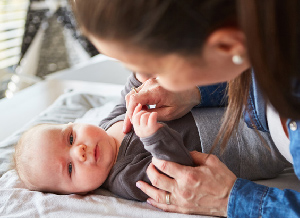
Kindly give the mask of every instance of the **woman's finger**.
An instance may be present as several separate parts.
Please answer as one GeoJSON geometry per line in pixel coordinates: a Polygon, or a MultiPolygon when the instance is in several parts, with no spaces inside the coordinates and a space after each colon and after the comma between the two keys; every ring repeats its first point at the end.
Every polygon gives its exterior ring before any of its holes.
{"type": "MultiPolygon", "coordinates": [[[[152,158],[152,162],[155,166],[158,169],[169,176],[176,179],[180,179],[182,176],[183,175],[182,172],[185,172],[185,168],[187,168],[187,166],[185,166],[178,164],[174,162],[167,161],[158,159],[154,157],[152,158]]],[[[149,177],[149,174],[148,175],[149,177]]]]}
{"type": "Polygon", "coordinates": [[[138,92],[137,88],[133,87],[130,92],[126,94],[125,99],[126,107],[127,109],[130,102],[131,96],[136,95],[134,94],[138,94],[138,92]]]}
{"type": "MultiPolygon", "coordinates": [[[[140,189],[152,199],[153,199],[158,203],[163,204],[167,204],[166,199],[167,201],[167,198],[168,192],[158,189],[154,187],[143,181],[138,181],[136,184],[136,186],[140,189]]],[[[169,198],[169,202],[173,201],[171,200],[173,199],[169,198]]]]}
{"type": "MultiPolygon", "coordinates": [[[[173,179],[159,172],[152,162],[148,167],[147,170],[147,174],[153,186],[162,190],[169,191],[167,192],[172,192],[172,190],[176,185],[176,181],[173,179]]],[[[151,197],[152,197],[152,195],[148,195],[151,197]]]]}
{"type": "Polygon", "coordinates": [[[139,103],[135,108],[133,114],[134,115],[141,111],[142,107],[141,103],[140,105],[139,103]]]}
{"type": "Polygon", "coordinates": [[[141,105],[137,105],[137,106],[134,111],[132,118],[132,119],[131,121],[135,128],[137,125],[140,125],[140,119],[142,114],[141,111],[141,105]]]}
{"type": "MultiPolygon", "coordinates": [[[[126,111],[123,127],[123,133],[127,133],[131,130],[132,126],[132,123],[126,111]]],[[[140,106],[138,105],[134,108],[134,112],[132,113],[136,113],[141,110],[142,106],[141,104],[140,106]]]]}
{"type": "Polygon", "coordinates": [[[132,127],[132,124],[129,117],[126,115],[124,120],[123,127],[123,133],[125,133],[125,134],[131,131],[132,127]]]}
{"type": "Polygon", "coordinates": [[[134,110],[139,103],[142,105],[146,105],[149,104],[149,94],[148,92],[144,92],[140,91],[142,92],[136,93],[138,94],[126,95],[125,101],[126,99],[126,103],[127,115],[129,116],[130,120],[133,114],[134,110]]]}
{"type": "Polygon", "coordinates": [[[155,199],[150,198],[148,200],[147,198],[147,203],[148,203],[157,208],[161,209],[166,212],[170,212],[185,213],[179,206],[172,204],[172,202],[168,205],[169,204],[159,203],[154,200],[155,199]]]}

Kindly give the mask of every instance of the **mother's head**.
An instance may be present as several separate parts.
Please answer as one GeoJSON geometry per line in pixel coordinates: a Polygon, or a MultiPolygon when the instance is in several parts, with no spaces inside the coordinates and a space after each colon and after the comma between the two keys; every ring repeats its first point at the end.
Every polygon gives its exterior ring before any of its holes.
{"type": "Polygon", "coordinates": [[[237,28],[235,0],[188,0],[182,1],[176,0],[77,0],[72,2],[78,19],[84,32],[102,53],[120,60],[130,69],[137,72],[159,77],[160,84],[169,90],[182,90],[198,85],[203,85],[231,80],[249,67],[245,47],[245,39],[243,33],[237,28]],[[236,64],[231,60],[235,56],[242,57],[243,61],[241,64],[236,64]]]}

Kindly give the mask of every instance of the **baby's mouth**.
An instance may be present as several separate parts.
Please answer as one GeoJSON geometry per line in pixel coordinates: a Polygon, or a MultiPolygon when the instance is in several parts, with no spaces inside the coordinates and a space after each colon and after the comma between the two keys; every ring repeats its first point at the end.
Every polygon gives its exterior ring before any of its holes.
{"type": "Polygon", "coordinates": [[[98,145],[96,145],[95,150],[94,154],[95,152],[95,161],[97,164],[97,162],[99,158],[99,150],[98,145]]]}

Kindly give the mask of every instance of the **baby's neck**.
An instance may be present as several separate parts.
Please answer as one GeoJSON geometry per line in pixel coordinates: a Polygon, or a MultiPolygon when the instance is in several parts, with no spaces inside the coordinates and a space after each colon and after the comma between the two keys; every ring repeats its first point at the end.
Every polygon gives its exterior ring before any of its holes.
{"type": "Polygon", "coordinates": [[[118,152],[125,135],[123,132],[123,125],[124,121],[120,121],[116,123],[115,123],[106,131],[108,135],[112,137],[114,139],[116,152],[115,157],[115,161],[117,158],[118,152]]]}

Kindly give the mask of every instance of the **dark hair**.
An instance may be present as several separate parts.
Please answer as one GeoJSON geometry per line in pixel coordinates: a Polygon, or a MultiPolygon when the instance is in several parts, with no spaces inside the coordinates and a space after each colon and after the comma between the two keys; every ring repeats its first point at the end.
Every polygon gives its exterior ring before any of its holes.
{"type": "MultiPolygon", "coordinates": [[[[300,114],[300,45],[299,41],[300,33],[300,2],[297,0],[288,0],[290,1],[274,0],[267,1],[259,0],[237,0],[237,8],[240,25],[246,36],[248,55],[253,66],[256,79],[264,95],[266,100],[272,104],[283,118],[300,119],[300,114]]],[[[246,71],[241,75],[229,82],[228,88],[229,102],[220,131],[216,139],[216,143],[221,140],[221,146],[222,150],[225,148],[230,136],[236,129],[238,125],[240,117],[242,116],[243,106],[247,104],[247,99],[251,82],[251,76],[250,71],[246,71]]]]}
{"type": "Polygon", "coordinates": [[[71,1],[75,14],[83,32],[87,36],[98,37],[102,39],[114,40],[122,42],[160,54],[170,53],[174,52],[186,55],[191,55],[200,51],[205,40],[210,33],[215,29],[221,26],[227,25],[228,26],[235,25],[236,17],[234,0],[170,0],[78,0],[71,1]]]}
{"type": "Polygon", "coordinates": [[[278,0],[265,1],[261,0],[252,0],[248,1],[242,0],[238,0],[238,7],[240,24],[246,36],[247,42],[247,46],[251,64],[252,64],[258,84],[263,91],[266,97],[279,113],[282,117],[296,119],[300,119],[300,54],[300,0],[290,0],[286,1],[278,0]]]}

